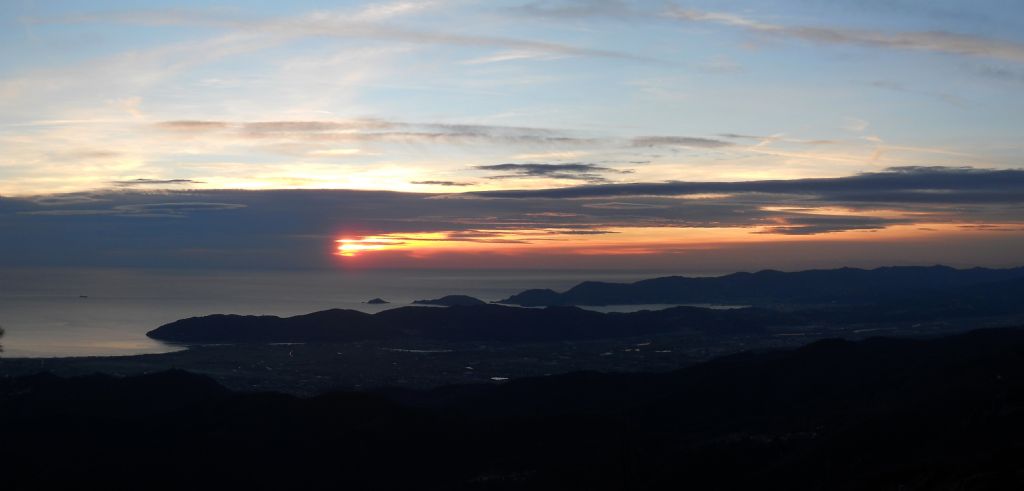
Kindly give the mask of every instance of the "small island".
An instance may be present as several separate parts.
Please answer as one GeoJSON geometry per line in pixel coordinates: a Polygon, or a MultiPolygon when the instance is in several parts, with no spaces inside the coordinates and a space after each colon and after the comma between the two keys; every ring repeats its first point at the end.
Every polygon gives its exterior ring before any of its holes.
{"type": "Polygon", "coordinates": [[[374,298],[364,303],[368,304],[376,305],[385,304],[389,304],[390,302],[378,297],[379,298],[374,298]]]}
{"type": "Polygon", "coordinates": [[[453,306],[471,306],[484,305],[487,303],[472,296],[462,295],[448,295],[437,299],[423,300],[415,300],[412,304],[425,305],[432,305],[452,307],[453,306]]]}

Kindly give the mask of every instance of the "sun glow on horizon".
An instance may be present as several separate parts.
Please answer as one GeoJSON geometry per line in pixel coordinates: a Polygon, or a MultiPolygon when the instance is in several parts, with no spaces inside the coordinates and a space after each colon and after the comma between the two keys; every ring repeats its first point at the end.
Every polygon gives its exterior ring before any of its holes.
{"type": "Polygon", "coordinates": [[[338,245],[336,255],[347,257],[351,257],[363,252],[385,250],[399,247],[405,243],[403,241],[386,237],[381,237],[373,236],[371,237],[348,239],[340,239],[335,241],[338,245]]]}
{"type": "MultiPolygon", "coordinates": [[[[535,253],[546,254],[556,253],[583,256],[599,256],[646,255],[718,248],[731,244],[784,241],[788,242],[871,241],[904,241],[938,233],[951,234],[962,233],[973,227],[968,224],[944,224],[917,223],[913,224],[897,224],[882,228],[838,231],[808,234],[794,233],[792,227],[780,227],[776,224],[750,227],[627,227],[604,229],[571,229],[549,228],[527,229],[483,229],[406,233],[390,233],[342,238],[336,240],[336,256],[350,258],[379,253],[397,253],[410,258],[421,259],[444,253],[482,254],[486,253],[510,256],[535,253]]],[[[994,231],[1016,230],[1015,226],[997,226],[994,231]]]]}

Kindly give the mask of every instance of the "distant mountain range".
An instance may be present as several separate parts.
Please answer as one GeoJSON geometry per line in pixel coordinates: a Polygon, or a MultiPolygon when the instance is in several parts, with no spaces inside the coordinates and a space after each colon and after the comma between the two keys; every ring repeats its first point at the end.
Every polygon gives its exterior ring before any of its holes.
{"type": "MultiPolygon", "coordinates": [[[[1011,274],[1022,270],[955,270],[948,268],[894,268],[878,270],[839,270],[823,272],[753,274],[740,278],[788,276],[787,284],[796,285],[792,278],[844,277],[848,276],[863,278],[846,286],[832,285],[832,296],[847,290],[858,300],[848,302],[843,296],[824,303],[825,295],[815,297],[821,303],[799,308],[753,308],[718,309],[680,306],[661,310],[624,313],[602,313],[569,306],[526,308],[489,304],[437,307],[402,307],[373,314],[337,309],[291,317],[222,315],[188,318],[164,325],[146,334],[154,339],[183,343],[256,343],[287,342],[328,343],[407,338],[446,341],[517,342],[555,342],[635,336],[684,331],[713,336],[760,335],[772,327],[870,325],[908,325],[923,322],[1003,316],[1024,315],[1024,275],[1015,278],[1011,274]],[[893,282],[877,288],[891,293],[884,295],[867,294],[868,278],[893,278],[893,282]],[[908,278],[915,273],[935,280],[927,287],[908,278]],[[897,292],[893,288],[893,283],[906,286],[897,292]]],[[[806,292],[805,286],[793,286],[793,291],[806,292]]],[[[823,290],[832,282],[818,281],[823,290]]],[[[729,298],[734,302],[739,297],[738,291],[729,298]]],[[[767,280],[758,280],[761,289],[767,280]]]]}
{"type": "Polygon", "coordinates": [[[0,457],[5,489],[127,488],[184,489],[347,489],[500,490],[621,489],[950,490],[1022,489],[1024,427],[1024,328],[984,330],[940,339],[918,340],[875,338],[860,342],[825,340],[794,350],[740,354],[666,373],[606,374],[591,372],[514,380],[505,384],[445,387],[425,392],[390,389],[372,392],[336,392],[306,399],[271,393],[231,393],[208,378],[178,371],[126,378],[99,375],[69,379],[46,375],[0,378],[0,419],[4,426],[0,457]]]}
{"type": "Polygon", "coordinates": [[[631,283],[583,282],[564,292],[542,289],[528,290],[499,301],[504,304],[525,306],[675,304],[733,304],[763,306],[852,304],[883,302],[895,296],[904,297],[911,293],[926,294],[961,287],[1024,278],[1024,267],[1005,269],[956,269],[945,266],[925,267],[885,267],[868,270],[852,268],[790,272],[767,270],[754,273],[737,273],[716,277],[688,277],[676,276],[651,279],[631,283]]]}

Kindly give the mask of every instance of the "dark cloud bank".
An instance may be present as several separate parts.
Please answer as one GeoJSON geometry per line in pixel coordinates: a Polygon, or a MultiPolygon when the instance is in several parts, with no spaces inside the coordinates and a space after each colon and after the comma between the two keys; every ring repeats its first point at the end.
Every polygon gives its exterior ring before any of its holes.
{"type": "Polygon", "coordinates": [[[1024,170],[995,170],[966,167],[933,167],[910,166],[890,168],[883,172],[867,173],[847,177],[733,182],[678,182],[617,184],[597,186],[583,186],[559,189],[498,191],[474,193],[481,196],[509,198],[586,198],[624,196],[674,196],[707,193],[748,193],[791,194],[811,199],[833,203],[917,203],[924,202],[941,203],[1004,202],[1020,203],[1024,187],[1024,170]]]}
{"type": "Polygon", "coordinates": [[[600,183],[607,182],[606,174],[630,174],[634,172],[629,169],[617,169],[590,163],[558,163],[554,164],[542,163],[506,163],[475,166],[477,170],[502,172],[503,174],[487,176],[491,179],[503,179],[529,177],[543,177],[555,179],[586,181],[592,183],[600,183]]]}
{"type": "MultiPolygon", "coordinates": [[[[1008,261],[1019,254],[1024,218],[1024,171],[938,167],[903,167],[839,178],[723,182],[676,182],[585,185],[553,189],[440,194],[334,190],[176,190],[147,191],[131,189],[21,198],[0,198],[0,227],[11,240],[0,241],[0,266],[69,266],[96,265],[278,268],[283,267],[320,267],[330,264],[334,237],[370,234],[451,231],[458,238],[486,239],[496,229],[534,229],[543,232],[525,240],[558,240],[545,231],[562,231],[562,236],[599,233],[618,227],[767,227],[767,233],[803,236],[850,230],[877,230],[894,225],[917,223],[955,224],[965,230],[991,231],[990,224],[1009,224],[1011,232],[961,245],[946,241],[928,250],[937,254],[943,250],[967,263],[973,258],[1008,261]]],[[[527,173],[594,172],[590,166],[557,169],[516,165],[489,171],[527,173]]],[[[884,264],[887,245],[861,243],[842,252],[851,258],[870,253],[884,264]]],[[[770,245],[777,254],[796,254],[800,246],[770,245]]]]}

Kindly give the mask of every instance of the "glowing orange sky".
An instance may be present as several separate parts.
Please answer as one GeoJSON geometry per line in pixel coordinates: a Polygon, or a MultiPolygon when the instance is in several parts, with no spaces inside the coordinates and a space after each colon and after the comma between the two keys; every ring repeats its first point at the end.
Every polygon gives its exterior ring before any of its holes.
{"type": "Polygon", "coordinates": [[[336,255],[352,262],[379,253],[397,254],[414,259],[427,260],[434,256],[453,254],[493,254],[511,256],[531,254],[556,255],[604,255],[611,256],[661,254],[689,250],[713,249],[725,246],[767,242],[782,243],[872,242],[877,243],[910,241],[968,234],[1018,232],[1021,228],[1015,224],[985,224],[981,233],[973,224],[919,223],[907,225],[894,225],[884,229],[854,230],[812,235],[774,233],[772,226],[744,227],[694,227],[690,228],[662,227],[615,228],[592,233],[555,229],[479,230],[452,232],[409,233],[345,237],[336,240],[336,255]]]}

